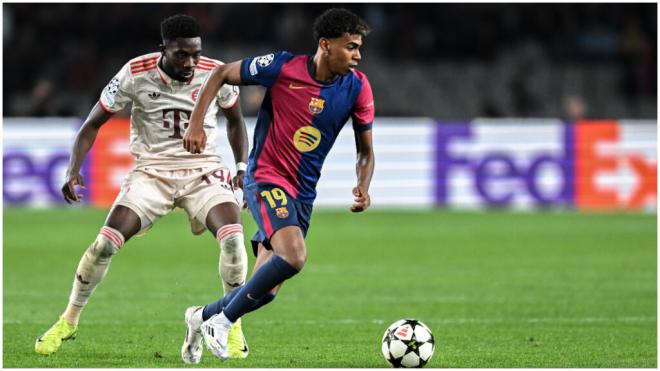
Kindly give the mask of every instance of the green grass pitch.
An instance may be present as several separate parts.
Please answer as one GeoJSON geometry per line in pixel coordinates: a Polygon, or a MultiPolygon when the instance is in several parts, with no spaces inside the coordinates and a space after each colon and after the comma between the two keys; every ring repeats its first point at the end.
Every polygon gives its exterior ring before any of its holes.
{"type": "MultiPolygon", "coordinates": [[[[304,271],[285,285],[274,303],[244,317],[244,330],[252,351],[248,359],[220,362],[206,349],[200,367],[369,368],[388,367],[380,352],[380,338],[389,324],[407,316],[425,321],[435,335],[438,346],[428,367],[440,368],[523,367],[657,367],[657,248],[656,215],[555,213],[465,213],[442,211],[369,211],[362,214],[321,210],[314,213],[308,240],[308,261],[304,271]]],[[[77,340],[65,342],[60,352],[46,358],[33,352],[35,338],[48,328],[65,308],[78,259],[96,235],[107,213],[103,210],[65,208],[53,210],[4,209],[3,280],[3,367],[93,367],[183,367],[179,353],[184,332],[183,313],[186,306],[214,302],[222,292],[217,276],[218,246],[210,234],[191,236],[185,213],[177,211],[159,222],[145,237],[132,239],[113,260],[108,276],[95,292],[81,318],[77,340]]],[[[247,238],[256,230],[249,214],[243,214],[247,238]]]]}

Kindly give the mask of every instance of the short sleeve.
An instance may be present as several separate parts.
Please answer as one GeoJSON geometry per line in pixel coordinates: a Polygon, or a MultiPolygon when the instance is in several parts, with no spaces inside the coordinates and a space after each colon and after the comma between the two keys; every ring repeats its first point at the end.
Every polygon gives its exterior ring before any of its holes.
{"type": "Polygon", "coordinates": [[[283,65],[294,57],[291,53],[284,51],[281,52],[273,53],[257,57],[246,58],[242,61],[241,70],[241,80],[243,84],[250,85],[261,85],[267,87],[273,86],[279,75],[283,65]]]}
{"type": "Polygon", "coordinates": [[[358,77],[362,83],[361,90],[356,100],[352,114],[353,125],[355,129],[360,131],[371,129],[375,114],[375,109],[373,95],[370,83],[365,74],[360,74],[358,77]]]}
{"type": "Polygon", "coordinates": [[[221,109],[230,109],[235,105],[238,100],[239,96],[239,89],[237,86],[226,84],[224,84],[218,92],[217,97],[217,103],[221,109]]]}
{"type": "Polygon", "coordinates": [[[123,109],[131,100],[132,84],[132,78],[129,71],[129,64],[126,64],[110,81],[102,91],[99,102],[104,110],[109,113],[115,113],[123,109]]]}

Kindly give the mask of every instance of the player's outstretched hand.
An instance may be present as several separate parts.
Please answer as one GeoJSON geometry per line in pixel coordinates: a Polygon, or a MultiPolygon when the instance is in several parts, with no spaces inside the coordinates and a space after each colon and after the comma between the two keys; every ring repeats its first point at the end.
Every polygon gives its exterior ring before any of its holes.
{"type": "Polygon", "coordinates": [[[78,173],[73,174],[67,174],[65,182],[62,188],[62,193],[65,201],[70,204],[74,201],[76,202],[80,202],[84,195],[76,193],[75,185],[79,185],[81,189],[85,189],[84,182],[82,176],[78,173]]]}
{"type": "Polygon", "coordinates": [[[353,188],[352,192],[355,197],[354,202],[350,209],[353,212],[361,212],[369,208],[370,204],[370,197],[367,191],[361,186],[358,186],[353,188]]]}
{"type": "Polygon", "coordinates": [[[203,127],[194,126],[190,124],[184,135],[183,140],[183,144],[185,149],[189,152],[195,154],[202,153],[205,148],[207,138],[203,127]]]}

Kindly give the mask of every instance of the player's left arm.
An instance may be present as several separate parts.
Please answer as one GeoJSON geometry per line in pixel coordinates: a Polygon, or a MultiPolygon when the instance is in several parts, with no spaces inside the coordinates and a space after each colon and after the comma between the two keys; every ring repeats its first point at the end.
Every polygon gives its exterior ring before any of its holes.
{"type": "Polygon", "coordinates": [[[355,198],[350,210],[353,212],[361,212],[370,207],[370,200],[369,189],[375,165],[375,158],[373,150],[372,131],[370,128],[369,130],[355,131],[355,136],[357,151],[356,172],[358,181],[357,186],[353,188],[352,192],[355,198]]]}
{"type": "Polygon", "coordinates": [[[235,159],[237,173],[232,180],[232,182],[234,189],[243,188],[243,182],[245,171],[245,167],[248,160],[248,149],[249,145],[247,132],[239,101],[238,101],[230,108],[222,110],[227,120],[227,136],[235,159]]]}
{"type": "Polygon", "coordinates": [[[364,74],[357,72],[356,76],[362,82],[360,91],[353,108],[352,118],[355,136],[357,153],[356,172],[358,181],[357,185],[352,191],[355,198],[350,210],[353,212],[361,212],[370,207],[371,202],[370,200],[369,189],[375,165],[375,158],[373,150],[372,132],[372,128],[375,115],[375,109],[373,95],[370,83],[364,74]]]}

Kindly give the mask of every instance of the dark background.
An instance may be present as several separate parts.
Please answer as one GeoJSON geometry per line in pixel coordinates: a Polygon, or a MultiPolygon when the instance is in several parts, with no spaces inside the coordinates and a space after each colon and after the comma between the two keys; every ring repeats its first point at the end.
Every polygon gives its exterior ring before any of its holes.
{"type": "MultiPolygon", "coordinates": [[[[446,119],[468,119],[476,117],[655,118],[657,110],[657,4],[636,4],[360,4],[340,4],[357,12],[371,25],[373,32],[365,39],[361,69],[367,73],[374,88],[378,116],[428,116],[446,119]]],[[[227,62],[279,50],[311,54],[317,49],[311,31],[313,20],[330,4],[154,4],[3,4],[4,98],[4,116],[85,116],[98,98],[102,88],[129,59],[158,50],[160,21],[170,15],[183,12],[197,17],[203,27],[204,55],[227,62]]],[[[260,101],[260,89],[244,87],[242,103],[246,115],[254,115],[260,101]]]]}

